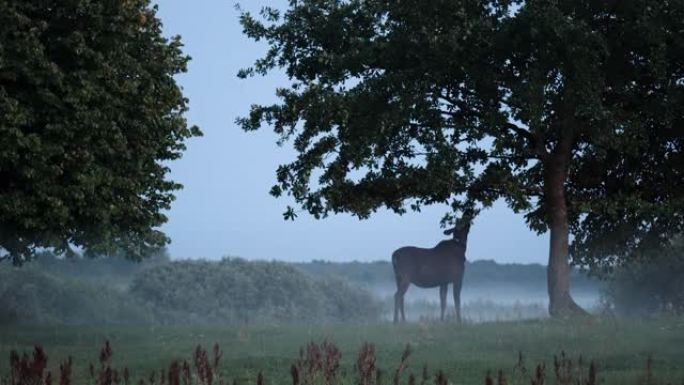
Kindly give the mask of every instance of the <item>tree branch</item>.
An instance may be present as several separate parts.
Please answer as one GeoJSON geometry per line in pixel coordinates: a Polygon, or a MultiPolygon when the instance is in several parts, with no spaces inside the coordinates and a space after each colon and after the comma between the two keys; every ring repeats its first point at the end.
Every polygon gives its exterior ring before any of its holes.
{"type": "MultiPolygon", "coordinates": [[[[485,156],[489,159],[514,160],[516,161],[521,160],[535,159],[537,158],[531,157],[516,156],[498,155],[487,155],[485,156]]],[[[433,152],[414,152],[410,154],[416,156],[425,156],[434,155],[437,153],[433,152]]]]}
{"type": "MultiPolygon", "coordinates": [[[[477,189],[480,191],[485,192],[490,192],[502,195],[506,195],[506,191],[501,188],[491,187],[482,187],[477,189]]],[[[540,190],[542,189],[530,188],[520,188],[520,190],[524,192],[526,194],[532,196],[540,196],[544,193],[540,190]]]]}
{"type": "Polygon", "coordinates": [[[513,131],[519,135],[525,137],[532,145],[535,141],[534,137],[531,132],[523,128],[518,126],[515,124],[509,122],[505,124],[505,127],[513,131]]]}
{"type": "Polygon", "coordinates": [[[538,134],[532,132],[516,125],[512,123],[508,122],[505,127],[513,131],[517,134],[523,137],[528,140],[528,143],[533,150],[534,153],[542,160],[548,158],[548,152],[544,144],[543,138],[538,134]]]}

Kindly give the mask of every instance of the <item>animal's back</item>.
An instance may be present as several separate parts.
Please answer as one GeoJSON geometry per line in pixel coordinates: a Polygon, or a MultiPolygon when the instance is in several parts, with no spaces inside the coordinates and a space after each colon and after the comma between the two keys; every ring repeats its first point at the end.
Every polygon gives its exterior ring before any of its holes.
{"type": "Polygon", "coordinates": [[[395,275],[397,279],[406,280],[420,287],[433,287],[441,285],[445,283],[452,282],[454,278],[462,268],[464,260],[451,253],[437,251],[437,248],[427,249],[409,246],[400,248],[393,252],[392,259],[395,275]]]}
{"type": "Polygon", "coordinates": [[[402,247],[396,250],[392,253],[392,262],[395,269],[400,266],[409,264],[413,265],[424,253],[426,249],[410,246],[405,246],[407,247],[402,247]]]}

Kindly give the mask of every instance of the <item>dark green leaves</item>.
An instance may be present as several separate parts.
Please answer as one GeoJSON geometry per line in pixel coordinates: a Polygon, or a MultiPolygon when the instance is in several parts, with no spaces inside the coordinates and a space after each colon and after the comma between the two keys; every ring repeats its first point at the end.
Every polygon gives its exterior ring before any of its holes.
{"type": "Polygon", "coordinates": [[[291,140],[299,155],[296,161],[278,169],[278,185],[271,190],[274,195],[289,194],[306,210],[318,218],[333,212],[350,212],[364,219],[382,205],[400,214],[405,211],[404,200],[414,200],[411,207],[416,210],[423,204],[450,203],[454,195],[465,193],[468,179],[474,176],[473,164],[486,161],[487,153],[480,150],[478,141],[483,138],[479,119],[472,109],[498,107],[491,105],[484,107],[465,69],[479,65],[481,57],[478,44],[499,19],[486,5],[473,2],[398,3],[393,5],[374,1],[304,1],[275,18],[270,11],[262,23],[246,12],[241,18],[245,33],[256,40],[264,39],[271,44],[266,56],[240,73],[241,77],[264,73],[276,67],[283,67],[293,81],[292,88],[276,91],[282,103],[269,106],[254,105],[249,116],[237,120],[245,130],[258,129],[263,122],[272,125],[281,142],[291,140]],[[415,13],[416,6],[425,11],[415,13]],[[471,41],[465,36],[477,36],[471,41]]]}
{"type": "Polygon", "coordinates": [[[167,179],[166,162],[181,157],[185,139],[201,134],[196,127],[189,127],[183,116],[188,103],[172,76],[185,71],[188,58],[182,54],[180,39],[164,39],[154,8],[145,0],[129,0],[112,2],[72,1],[67,3],[50,1],[5,1],[0,4],[0,194],[0,245],[17,264],[29,259],[36,248],[54,248],[65,253],[72,245],[96,254],[124,250],[131,258],[138,258],[167,243],[167,238],[156,229],[167,220],[162,212],[168,208],[179,185],[167,179]]]}
{"type": "Polygon", "coordinates": [[[248,118],[237,120],[245,130],[256,130],[263,124],[271,125],[282,143],[290,140],[299,156],[291,163],[279,168],[274,196],[291,195],[302,208],[317,217],[347,211],[365,219],[381,206],[399,213],[433,203],[449,205],[452,211],[462,212],[474,205],[486,207],[502,197],[515,212],[524,212],[531,228],[541,233],[549,229],[548,176],[554,171],[566,203],[570,225],[575,236],[574,259],[581,264],[630,253],[642,247],[659,247],[676,233],[684,231],[682,141],[684,133],[684,0],[600,2],[425,0],[380,1],[302,0],[275,16],[267,12],[262,21],[244,12],[241,19],[246,36],[269,43],[266,55],[240,74],[245,77],[280,68],[292,79],[291,88],[276,91],[281,101],[269,106],[254,105],[248,118]]]}

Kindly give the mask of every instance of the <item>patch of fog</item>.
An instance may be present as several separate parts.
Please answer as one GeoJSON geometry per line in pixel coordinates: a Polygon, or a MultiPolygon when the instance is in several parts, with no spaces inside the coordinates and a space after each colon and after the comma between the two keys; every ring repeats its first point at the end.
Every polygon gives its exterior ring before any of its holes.
{"type": "MultiPolygon", "coordinates": [[[[485,288],[464,287],[461,293],[462,313],[464,320],[471,322],[509,321],[542,318],[548,317],[548,298],[545,290],[534,291],[508,286],[490,286],[485,288]]],[[[439,288],[433,288],[425,289],[411,286],[405,296],[405,312],[408,321],[429,320],[438,320],[440,316],[439,295],[439,288]]],[[[590,311],[599,307],[600,301],[600,295],[598,287],[591,287],[578,290],[571,290],[573,297],[579,305],[590,311]]],[[[393,318],[395,288],[388,285],[371,288],[372,292],[383,301],[386,310],[383,317],[389,320],[393,318]]],[[[447,298],[448,316],[453,317],[454,313],[452,292],[450,288],[447,298]]]]}

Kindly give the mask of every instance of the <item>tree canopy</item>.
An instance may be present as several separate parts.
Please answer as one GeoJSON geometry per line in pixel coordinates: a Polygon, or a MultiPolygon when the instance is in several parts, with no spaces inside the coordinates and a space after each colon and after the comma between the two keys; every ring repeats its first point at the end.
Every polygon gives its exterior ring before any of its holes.
{"type": "MultiPolygon", "coordinates": [[[[449,214],[467,209],[474,201],[485,207],[502,198],[517,212],[523,212],[530,227],[539,232],[550,231],[549,276],[550,313],[556,316],[580,311],[569,296],[569,234],[575,235],[570,254],[578,264],[607,267],[643,249],[663,246],[684,229],[684,159],[682,155],[684,88],[684,1],[617,1],[401,0],[291,0],[286,11],[265,7],[259,19],[246,11],[240,16],[246,36],[268,42],[268,53],[238,75],[244,78],[282,68],[293,82],[288,88],[278,89],[279,103],[253,106],[248,116],[237,120],[245,130],[256,130],[264,123],[271,125],[282,143],[291,141],[298,154],[294,161],[279,167],[272,195],[290,194],[298,205],[318,218],[346,211],[365,219],[381,206],[400,213],[429,204],[449,204],[449,214]]],[[[294,217],[294,209],[289,207],[285,217],[294,217]]]]}
{"type": "Polygon", "coordinates": [[[99,1],[82,0],[64,1],[9,0],[0,2],[0,257],[21,264],[42,248],[68,253],[74,246],[93,254],[121,252],[131,258],[139,258],[166,244],[168,238],[157,228],[167,220],[164,214],[180,185],[168,179],[168,162],[181,156],[186,139],[200,134],[199,129],[188,125],[183,115],[188,104],[173,76],[185,71],[189,57],[183,54],[179,37],[168,39],[163,36],[161,22],[149,0],[99,1]]]}

